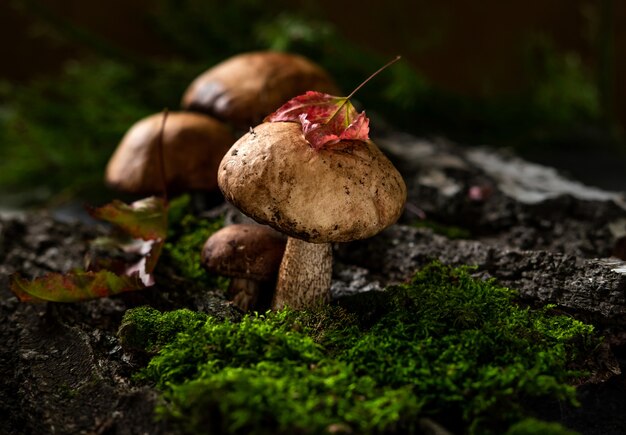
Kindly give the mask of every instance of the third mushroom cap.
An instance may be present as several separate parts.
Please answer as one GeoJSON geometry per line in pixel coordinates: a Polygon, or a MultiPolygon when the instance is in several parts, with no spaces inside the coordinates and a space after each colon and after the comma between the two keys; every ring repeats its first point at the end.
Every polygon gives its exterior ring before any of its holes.
{"type": "Polygon", "coordinates": [[[179,112],[169,112],[163,126],[164,113],[154,114],[135,123],[127,132],[109,161],[106,170],[106,184],[114,188],[130,193],[139,194],[154,193],[162,190],[164,176],[168,191],[178,192],[196,190],[216,190],[217,182],[215,174],[219,163],[224,154],[235,140],[229,128],[218,120],[202,114],[179,112]],[[158,148],[159,138],[163,127],[163,161],[165,175],[159,172],[161,155],[158,148]]]}

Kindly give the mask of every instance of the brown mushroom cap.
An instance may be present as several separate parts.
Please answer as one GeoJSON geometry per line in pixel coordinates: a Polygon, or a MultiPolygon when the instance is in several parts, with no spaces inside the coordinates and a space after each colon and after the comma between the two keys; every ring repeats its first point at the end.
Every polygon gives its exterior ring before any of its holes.
{"type": "MultiPolygon", "coordinates": [[[[208,116],[194,113],[173,112],[168,114],[165,125],[163,139],[163,148],[165,172],[169,191],[205,190],[214,190],[217,186],[216,173],[220,160],[236,139],[224,124],[208,116]]],[[[163,118],[163,114],[159,113],[145,118],[134,124],[125,135],[108,163],[106,170],[106,182],[110,187],[130,193],[142,194],[158,192],[162,189],[158,143],[163,118]]]]}
{"type": "Polygon", "coordinates": [[[276,277],[285,248],[286,240],[284,236],[270,228],[254,224],[234,224],[221,229],[208,238],[202,250],[201,259],[205,268],[211,272],[229,277],[246,278],[258,281],[269,281],[276,277]]]}
{"type": "Polygon", "coordinates": [[[320,67],[303,57],[298,55],[276,52],[253,52],[235,56],[213,67],[195,79],[188,88],[183,96],[182,105],[184,109],[204,112],[242,129],[258,124],[267,115],[274,111],[289,99],[310,90],[334,94],[338,94],[338,89],[327,73],[320,67]]]}
{"type": "Polygon", "coordinates": [[[343,242],[370,237],[396,221],[401,214],[406,198],[406,186],[401,176],[392,164],[371,141],[344,141],[327,148],[315,151],[304,138],[300,124],[285,122],[273,122],[259,125],[234,144],[221,162],[218,177],[219,186],[226,198],[246,214],[259,222],[267,224],[286,234],[312,243],[343,242]]]}

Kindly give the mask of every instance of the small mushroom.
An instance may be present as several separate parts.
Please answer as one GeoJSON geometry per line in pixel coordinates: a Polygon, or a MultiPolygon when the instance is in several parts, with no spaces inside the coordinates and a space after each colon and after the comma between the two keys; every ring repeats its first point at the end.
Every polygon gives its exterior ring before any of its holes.
{"type": "Polygon", "coordinates": [[[231,277],[230,286],[228,292],[235,305],[244,311],[252,309],[267,309],[269,305],[280,263],[285,249],[286,239],[283,235],[268,227],[255,224],[235,224],[223,228],[209,237],[203,247],[201,257],[203,266],[209,271],[216,274],[231,277]]]}
{"type": "Polygon", "coordinates": [[[185,92],[182,101],[182,109],[198,111],[209,114],[228,123],[245,130],[259,123],[267,115],[289,99],[310,90],[335,94],[339,94],[337,87],[326,72],[320,67],[300,55],[276,52],[253,52],[238,55],[228,59],[209,69],[194,80],[185,92]]]}
{"type": "MultiPolygon", "coordinates": [[[[235,140],[229,128],[220,122],[208,116],[196,113],[170,112],[167,116],[163,131],[163,166],[168,191],[173,192],[196,190],[211,191],[217,188],[216,173],[220,160],[235,140]]],[[[118,190],[134,194],[150,194],[162,191],[163,184],[160,161],[159,141],[164,113],[159,113],[147,117],[134,124],[124,136],[107,165],[105,178],[107,185],[118,190]]]]}
{"type": "Polygon", "coordinates": [[[371,237],[396,221],[401,214],[406,198],[406,186],[400,174],[372,141],[342,141],[330,147],[314,150],[304,138],[300,124],[287,122],[272,122],[259,125],[233,145],[220,164],[218,183],[225,197],[247,215],[261,223],[267,224],[289,236],[280,269],[272,308],[279,309],[286,305],[292,308],[304,308],[328,301],[332,269],[331,242],[344,242],[371,237]]]}

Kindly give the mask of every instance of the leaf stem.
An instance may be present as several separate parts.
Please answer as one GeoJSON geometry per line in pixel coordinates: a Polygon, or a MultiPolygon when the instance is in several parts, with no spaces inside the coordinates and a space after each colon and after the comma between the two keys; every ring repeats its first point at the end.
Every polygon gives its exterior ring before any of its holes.
{"type": "Polygon", "coordinates": [[[162,196],[165,204],[169,203],[168,202],[167,187],[167,183],[165,167],[164,158],[164,131],[167,118],[169,113],[168,108],[163,108],[163,116],[159,133],[157,144],[157,151],[159,163],[159,172],[161,180],[162,188],[162,196]]]}
{"type": "Polygon", "coordinates": [[[372,74],[352,91],[346,98],[346,100],[350,99],[351,97],[367,83],[385,69],[387,68],[402,58],[399,54],[397,56],[388,62],[387,63],[372,74]]]}

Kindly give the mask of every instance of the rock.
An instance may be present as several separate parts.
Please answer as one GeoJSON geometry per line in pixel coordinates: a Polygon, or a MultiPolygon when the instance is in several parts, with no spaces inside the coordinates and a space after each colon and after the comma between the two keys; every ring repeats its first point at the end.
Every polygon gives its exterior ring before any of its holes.
{"type": "Polygon", "coordinates": [[[115,433],[132,433],[138,426],[149,433],[158,434],[166,433],[164,424],[155,422],[154,409],[156,402],[156,393],[146,388],[134,389],[125,382],[119,384],[111,373],[111,361],[98,360],[104,355],[96,356],[88,335],[81,327],[65,325],[54,313],[23,322],[18,345],[18,368],[20,412],[30,433],[53,433],[60,430],[65,433],[83,433],[92,432],[101,433],[115,425],[124,429],[115,433]]]}
{"type": "Polygon", "coordinates": [[[344,264],[366,269],[378,280],[384,285],[409,279],[416,269],[433,260],[438,260],[446,264],[475,266],[477,273],[497,279],[499,283],[518,290],[522,300],[544,304],[551,303],[589,317],[605,325],[626,325],[626,263],[617,260],[586,259],[567,254],[545,251],[527,251],[468,240],[450,240],[429,230],[395,225],[374,238],[338,247],[336,251],[336,259],[344,264]]]}
{"type": "Polygon", "coordinates": [[[384,287],[380,284],[378,280],[373,279],[368,269],[352,265],[348,266],[339,263],[334,264],[333,276],[334,278],[331,284],[331,295],[333,299],[337,299],[359,293],[371,291],[383,291],[384,287]]]}
{"type": "Polygon", "coordinates": [[[563,177],[554,169],[528,162],[500,151],[460,147],[445,141],[427,141],[403,134],[390,133],[376,141],[404,175],[408,190],[408,202],[402,222],[409,223],[425,217],[441,223],[455,225],[470,230],[474,239],[518,249],[547,250],[590,258],[608,256],[619,251],[624,233],[623,221],[626,214],[626,201],[623,193],[609,192],[587,186],[563,177]]]}
{"type": "Polygon", "coordinates": [[[588,201],[612,202],[624,209],[624,196],[616,192],[610,192],[587,186],[579,182],[567,179],[560,175],[556,169],[529,162],[515,156],[505,154],[482,148],[468,150],[465,154],[469,161],[496,181],[498,188],[507,196],[525,204],[534,204],[565,195],[569,195],[579,200],[588,201]]]}

